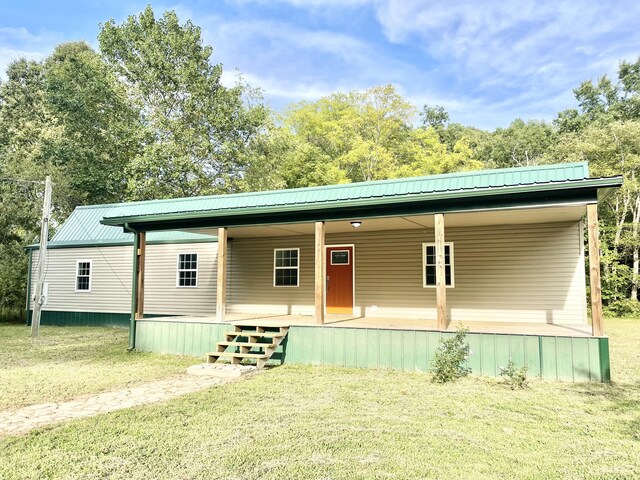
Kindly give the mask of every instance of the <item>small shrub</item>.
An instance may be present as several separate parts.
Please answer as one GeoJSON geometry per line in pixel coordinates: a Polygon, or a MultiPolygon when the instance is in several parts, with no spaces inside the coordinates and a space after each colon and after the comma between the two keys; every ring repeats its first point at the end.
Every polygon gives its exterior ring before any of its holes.
{"type": "Polygon", "coordinates": [[[432,361],[431,368],[433,375],[433,382],[438,383],[446,383],[464,377],[470,373],[470,368],[465,364],[470,354],[469,346],[466,342],[466,337],[469,329],[460,326],[453,337],[442,339],[432,361]]]}
{"type": "Polygon", "coordinates": [[[636,318],[640,317],[640,302],[636,300],[630,299],[621,299],[611,303],[605,307],[604,312],[606,315],[625,318],[636,318]]]}
{"type": "Polygon", "coordinates": [[[508,386],[513,390],[518,389],[525,389],[528,385],[528,380],[527,376],[528,366],[524,365],[523,367],[517,368],[512,360],[509,361],[506,367],[500,367],[500,375],[508,386]]]}

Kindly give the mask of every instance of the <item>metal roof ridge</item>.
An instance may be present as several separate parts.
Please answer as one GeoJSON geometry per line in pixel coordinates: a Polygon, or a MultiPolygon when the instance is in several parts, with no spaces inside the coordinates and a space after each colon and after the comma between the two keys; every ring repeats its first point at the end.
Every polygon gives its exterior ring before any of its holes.
{"type": "Polygon", "coordinates": [[[148,200],[80,206],[75,209],[110,208],[114,208],[137,205],[144,205],[159,204],[167,202],[187,202],[195,199],[202,200],[217,198],[249,197],[270,194],[279,195],[305,191],[342,189],[352,187],[364,187],[373,185],[405,183],[454,177],[483,176],[499,173],[504,173],[527,170],[551,170],[563,168],[582,167],[586,169],[588,179],[588,161],[515,167],[476,170],[410,177],[404,177],[393,179],[375,180],[360,182],[356,182],[308,187],[299,187],[291,189],[265,190],[261,191],[241,192],[226,194],[219,194],[198,196],[148,200]]]}

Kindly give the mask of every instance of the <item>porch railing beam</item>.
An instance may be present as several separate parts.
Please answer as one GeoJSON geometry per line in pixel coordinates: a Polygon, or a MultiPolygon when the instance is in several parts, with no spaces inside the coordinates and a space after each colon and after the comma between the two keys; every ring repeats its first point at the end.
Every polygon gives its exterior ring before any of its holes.
{"type": "Polygon", "coordinates": [[[226,294],[227,272],[227,228],[222,227],[218,229],[218,245],[217,258],[217,287],[216,316],[217,322],[225,322],[226,304],[226,294]]]}
{"type": "Polygon", "coordinates": [[[437,325],[439,330],[446,330],[447,326],[446,286],[445,250],[445,239],[444,214],[435,214],[435,231],[436,275],[436,294],[437,316],[437,325]]]}
{"type": "Polygon", "coordinates": [[[604,336],[601,292],[601,277],[600,266],[599,243],[599,235],[598,218],[597,203],[587,204],[588,237],[589,257],[590,285],[591,313],[592,321],[592,336],[604,336]]]}
{"type": "Polygon", "coordinates": [[[316,323],[324,325],[325,313],[326,279],[325,262],[326,262],[325,241],[325,224],[323,221],[315,222],[315,301],[315,315],[316,323]]]}

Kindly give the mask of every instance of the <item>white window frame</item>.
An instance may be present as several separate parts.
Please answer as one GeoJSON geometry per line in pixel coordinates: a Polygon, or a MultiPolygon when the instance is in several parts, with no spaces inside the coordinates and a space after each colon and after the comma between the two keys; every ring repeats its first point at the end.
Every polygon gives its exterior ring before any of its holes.
{"type": "Polygon", "coordinates": [[[273,288],[298,288],[300,285],[300,265],[301,261],[300,256],[300,247],[296,247],[292,248],[274,248],[273,259],[273,288]],[[296,267],[290,266],[282,266],[280,267],[276,266],[276,253],[279,251],[290,251],[292,250],[298,251],[297,252],[298,263],[296,267]],[[276,285],[276,271],[283,269],[294,269],[294,267],[297,271],[297,281],[296,285],[276,285]]]}
{"type": "MultiPolygon", "coordinates": [[[[436,246],[435,242],[423,242],[422,245],[422,266],[423,288],[436,288],[437,285],[426,285],[426,268],[427,264],[426,262],[427,258],[426,251],[426,247],[431,246],[435,247],[436,246]]],[[[450,250],[450,258],[451,280],[451,285],[446,285],[446,288],[455,288],[455,282],[454,267],[455,263],[454,256],[454,242],[445,242],[445,246],[449,246],[450,250]]]]}
{"type": "Polygon", "coordinates": [[[348,249],[339,249],[337,250],[331,250],[330,260],[330,264],[333,265],[343,265],[350,266],[351,264],[351,257],[350,250],[348,249]],[[333,253],[335,253],[336,252],[346,252],[347,254],[347,262],[345,263],[337,263],[337,264],[333,262],[333,253]]]}
{"type": "MultiPolygon", "coordinates": [[[[77,293],[91,293],[92,285],[92,277],[93,269],[92,260],[87,259],[85,260],[76,260],[76,267],[74,281],[74,291],[77,293]],[[79,272],[79,267],[81,263],[89,263],[89,274],[88,276],[89,280],[88,289],[78,289],[78,278],[80,277],[79,272]]],[[[85,278],[85,275],[81,276],[85,278]]]]}
{"type": "Polygon", "coordinates": [[[199,266],[199,256],[197,252],[179,252],[177,255],[176,281],[176,288],[198,288],[199,266]],[[196,255],[196,266],[195,270],[193,269],[180,269],[180,255],[196,255]],[[195,280],[195,285],[180,285],[180,271],[196,271],[195,280]]]}

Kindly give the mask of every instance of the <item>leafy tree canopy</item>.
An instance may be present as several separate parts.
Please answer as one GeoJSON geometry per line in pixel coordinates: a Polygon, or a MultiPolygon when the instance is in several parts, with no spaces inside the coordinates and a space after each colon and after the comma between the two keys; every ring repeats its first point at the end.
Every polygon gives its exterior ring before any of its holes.
{"type": "Polygon", "coordinates": [[[141,199],[175,197],[234,191],[239,189],[246,162],[243,152],[251,139],[265,122],[267,111],[261,104],[248,107],[244,95],[255,96],[256,92],[248,89],[240,81],[233,89],[221,85],[222,66],[211,62],[212,46],[203,45],[200,28],[189,21],[181,25],[175,12],[167,11],[158,19],[149,5],[140,15],[130,17],[119,26],[112,20],[102,25],[98,38],[103,57],[123,81],[126,92],[138,114],[141,140],[143,147],[132,159],[127,172],[129,180],[127,195],[129,199],[141,199]]]}
{"type": "Polygon", "coordinates": [[[417,129],[412,123],[417,113],[415,107],[405,100],[391,85],[371,88],[367,90],[333,94],[314,102],[304,102],[291,106],[280,119],[279,124],[269,133],[270,141],[262,144],[261,154],[266,162],[272,165],[279,171],[284,185],[292,187],[363,181],[481,168],[481,163],[471,159],[472,151],[464,141],[449,153],[433,128],[417,129]]]}

